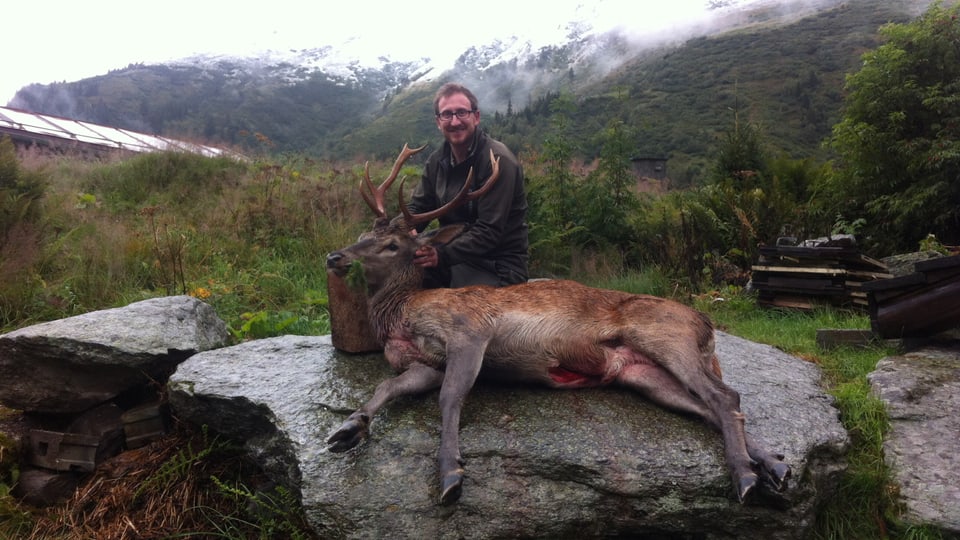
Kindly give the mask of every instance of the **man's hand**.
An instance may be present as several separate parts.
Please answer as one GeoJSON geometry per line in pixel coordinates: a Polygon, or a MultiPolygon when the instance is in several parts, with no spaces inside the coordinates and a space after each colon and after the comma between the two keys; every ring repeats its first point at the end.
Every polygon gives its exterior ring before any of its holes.
{"type": "Polygon", "coordinates": [[[437,251],[433,246],[425,245],[417,249],[413,260],[414,264],[423,268],[436,267],[439,261],[439,256],[437,251]]]}

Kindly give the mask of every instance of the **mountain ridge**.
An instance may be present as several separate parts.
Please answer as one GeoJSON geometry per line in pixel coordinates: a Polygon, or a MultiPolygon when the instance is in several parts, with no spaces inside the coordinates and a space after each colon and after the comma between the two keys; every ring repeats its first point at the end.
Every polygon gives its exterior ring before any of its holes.
{"type": "MultiPolygon", "coordinates": [[[[716,110],[729,105],[717,99],[733,92],[746,103],[796,108],[784,100],[810,99],[809,110],[824,118],[838,110],[843,74],[855,66],[861,53],[876,42],[876,28],[884,22],[907,20],[930,3],[922,0],[876,2],[829,0],[784,3],[765,0],[749,3],[750,9],[732,10],[740,4],[721,2],[730,30],[700,28],[690,40],[681,33],[655,47],[622,32],[593,32],[586,28],[568,27],[567,42],[537,47],[518,37],[470,47],[457,58],[451,69],[442,70],[427,57],[400,61],[386,56],[360,61],[331,46],[246,59],[212,55],[159,65],[134,64],[104,75],[67,83],[29,86],[19,91],[9,106],[136,130],[238,146],[246,150],[304,152],[322,157],[342,159],[358,155],[386,157],[405,141],[422,142],[436,137],[431,121],[433,91],[442,79],[454,78],[470,86],[479,96],[487,119],[526,111],[524,123],[515,130],[528,139],[544,127],[545,110],[529,114],[545,96],[568,92],[577,98],[579,131],[585,136],[610,116],[619,116],[638,125],[646,138],[671,129],[669,115],[650,109],[651,104],[676,109],[676,118],[683,120],[683,107],[694,108],[711,118],[690,123],[685,138],[709,137],[703,126],[718,127],[717,116],[724,113],[703,106],[714,101],[716,110]],[[788,96],[772,82],[765,82],[772,95],[755,90],[768,72],[775,72],[793,57],[805,56],[802,78],[786,72],[781,78],[798,78],[796,95],[788,96]],[[700,87],[696,97],[670,79],[685,79],[683,72],[703,74],[686,84],[700,87]],[[608,99],[616,88],[629,88],[627,105],[608,99]],[[752,60],[750,66],[719,56],[719,48],[752,60]],[[777,29],[800,27],[811,36],[806,42],[777,29]],[[701,61],[686,52],[695,49],[708,60],[701,61]],[[794,40],[791,51],[782,41],[794,40]]],[[[652,152],[688,155],[704,151],[703,145],[673,141],[652,152]]],[[[485,121],[496,136],[510,139],[509,125],[485,121]]],[[[815,135],[803,135],[805,147],[830,128],[822,121],[815,135]]]]}

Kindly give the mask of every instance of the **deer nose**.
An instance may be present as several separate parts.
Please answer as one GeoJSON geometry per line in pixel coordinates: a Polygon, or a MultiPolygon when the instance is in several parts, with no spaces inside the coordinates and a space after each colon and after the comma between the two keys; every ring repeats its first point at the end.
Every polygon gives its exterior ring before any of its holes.
{"type": "Polygon", "coordinates": [[[344,257],[340,252],[333,252],[329,253],[326,259],[326,263],[327,267],[335,267],[339,261],[344,257]]]}

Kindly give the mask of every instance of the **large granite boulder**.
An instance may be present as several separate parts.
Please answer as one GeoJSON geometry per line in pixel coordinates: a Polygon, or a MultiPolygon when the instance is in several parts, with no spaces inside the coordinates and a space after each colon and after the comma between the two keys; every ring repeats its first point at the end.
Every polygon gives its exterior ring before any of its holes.
{"type": "Polygon", "coordinates": [[[960,345],[941,344],[882,359],[868,377],[873,391],[885,404],[890,420],[890,428],[884,441],[884,459],[895,481],[903,511],[901,518],[908,525],[928,527],[941,530],[945,538],[960,538],[960,414],[960,345]]]}
{"type": "Polygon", "coordinates": [[[168,383],[169,401],[177,416],[243,442],[272,478],[300,495],[309,522],[323,538],[488,538],[600,536],[648,536],[660,538],[803,538],[811,529],[817,504],[830,495],[845,466],[843,456],[849,441],[828,395],[821,388],[817,367],[773,348],[721,333],[717,337],[718,354],[728,383],[741,392],[748,432],[781,453],[793,468],[794,480],[784,493],[761,492],[746,505],[738,505],[724,461],[720,437],[697,420],[666,412],[621,389],[567,391],[478,384],[466,402],[461,423],[461,447],[467,470],[463,496],[455,506],[438,506],[437,456],[440,425],[436,391],[420,398],[405,398],[387,406],[372,422],[370,440],[344,455],[327,452],[325,438],[356,408],[370,397],[377,384],[392,374],[381,354],[349,355],[334,350],[328,337],[285,337],[249,342],[192,356],[178,367],[168,383]]]}
{"type": "Polygon", "coordinates": [[[125,392],[154,381],[163,383],[176,365],[194,353],[228,345],[230,337],[225,324],[208,304],[189,296],[169,296],[137,302],[124,307],[99,311],[22,328],[0,336],[0,403],[10,408],[29,412],[50,413],[78,413],[110,400],[125,392]]]}

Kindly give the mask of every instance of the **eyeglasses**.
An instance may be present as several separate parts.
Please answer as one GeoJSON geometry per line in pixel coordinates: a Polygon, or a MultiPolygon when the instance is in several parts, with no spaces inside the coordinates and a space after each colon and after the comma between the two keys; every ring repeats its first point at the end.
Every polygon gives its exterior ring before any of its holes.
{"type": "Polygon", "coordinates": [[[460,109],[455,111],[444,111],[436,115],[440,119],[444,122],[450,122],[455,115],[459,120],[464,120],[471,114],[472,114],[478,111],[474,109],[472,110],[460,109]]]}

